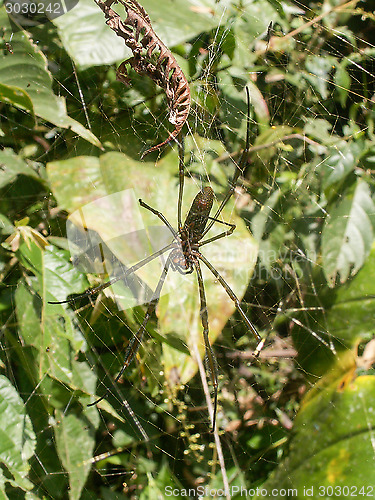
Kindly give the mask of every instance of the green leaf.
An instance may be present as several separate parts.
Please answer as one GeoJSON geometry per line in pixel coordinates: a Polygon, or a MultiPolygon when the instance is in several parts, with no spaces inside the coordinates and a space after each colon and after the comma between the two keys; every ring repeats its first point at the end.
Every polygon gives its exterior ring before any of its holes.
{"type": "MultiPolygon", "coordinates": [[[[88,130],[81,124],[68,116],[65,104],[65,99],[54,94],[52,88],[52,78],[47,66],[47,61],[44,55],[32,41],[26,33],[21,31],[14,34],[12,41],[13,53],[5,52],[0,52],[0,99],[7,103],[11,104],[58,126],[66,129],[70,128],[79,135],[96,146],[101,147],[101,143],[92,132],[88,130]]],[[[4,6],[0,10],[0,17],[1,25],[7,27],[11,31],[4,6]]]]}
{"type": "MultiPolygon", "coordinates": [[[[375,313],[375,247],[373,246],[371,253],[365,264],[358,274],[344,285],[338,288],[334,296],[334,303],[328,311],[329,329],[349,346],[354,346],[356,342],[367,335],[369,340],[371,336],[375,334],[375,326],[372,319],[375,313]]],[[[332,297],[332,290],[328,291],[332,297]]]]}
{"type": "MultiPolygon", "coordinates": [[[[319,488],[336,487],[346,487],[359,489],[371,484],[373,465],[373,430],[375,419],[371,406],[375,393],[375,375],[356,376],[349,371],[332,381],[332,374],[321,380],[316,389],[304,399],[294,424],[288,457],[283,461],[262,487],[268,491],[275,488],[279,491],[284,488],[294,488],[298,493],[293,495],[299,498],[305,497],[304,491],[312,488],[311,498],[319,498],[319,488]]],[[[337,496],[343,497],[336,488],[337,496]]],[[[321,497],[328,498],[326,493],[321,497]]]]}
{"type": "MultiPolygon", "coordinates": [[[[330,124],[328,120],[322,118],[318,118],[313,120],[307,120],[304,128],[304,132],[306,135],[316,139],[324,145],[328,145],[334,143],[335,147],[337,145],[338,139],[332,132],[332,124],[330,124]]],[[[339,148],[342,144],[338,144],[339,148]]],[[[331,157],[327,154],[327,158],[331,157]]],[[[332,153],[336,153],[333,150],[332,153]]],[[[323,147],[323,152],[325,149],[323,147]]]]}
{"type": "Polygon", "coordinates": [[[18,87],[12,86],[7,85],[0,83],[0,101],[10,104],[18,108],[25,110],[34,116],[34,107],[31,99],[27,92],[18,87]]]}
{"type": "Polygon", "coordinates": [[[0,234],[9,234],[13,233],[14,229],[15,229],[13,225],[9,219],[4,215],[0,213],[0,234]]]}
{"type": "MultiPolygon", "coordinates": [[[[329,331],[343,343],[346,347],[351,348],[355,347],[359,341],[364,340],[369,341],[375,334],[375,325],[373,320],[375,313],[375,248],[373,244],[371,252],[363,267],[354,278],[350,280],[344,285],[338,288],[335,293],[333,303],[327,311],[327,321],[329,331]]],[[[332,290],[329,290],[328,294],[332,299],[332,290]]]]}
{"type": "Polygon", "coordinates": [[[3,473],[1,469],[0,470],[0,500],[8,500],[9,497],[6,494],[6,480],[3,473]]]}
{"type": "Polygon", "coordinates": [[[270,3],[280,16],[281,18],[285,19],[286,17],[282,3],[277,0],[268,0],[269,4],[270,3]]]}
{"type": "Polygon", "coordinates": [[[228,56],[231,60],[233,59],[236,43],[235,35],[232,28],[228,28],[224,25],[218,27],[216,31],[215,38],[216,36],[218,46],[218,50],[221,51],[228,56]]]}
{"type": "Polygon", "coordinates": [[[222,111],[226,117],[225,123],[223,126],[233,137],[231,138],[234,143],[241,136],[244,141],[246,134],[246,121],[244,118],[247,113],[247,103],[246,99],[245,86],[248,88],[250,96],[251,112],[255,114],[256,119],[261,129],[268,128],[269,117],[269,111],[265,100],[256,84],[248,80],[247,75],[237,67],[232,67],[220,72],[219,84],[223,99],[220,105],[222,111]]]}
{"type": "Polygon", "coordinates": [[[87,362],[77,360],[77,352],[86,350],[86,343],[76,323],[74,313],[62,305],[47,304],[48,300],[62,294],[67,295],[74,292],[80,292],[87,286],[81,274],[67,261],[67,252],[56,250],[52,247],[41,248],[32,240],[21,241],[18,253],[20,260],[37,278],[29,277],[27,286],[21,282],[17,287],[15,298],[19,332],[26,346],[33,349],[27,349],[28,362],[24,363],[26,374],[30,380],[32,387],[37,387],[38,394],[44,395],[49,404],[55,408],[55,421],[53,426],[58,456],[68,473],[70,486],[69,495],[71,499],[79,499],[90,469],[95,441],[95,431],[99,424],[97,407],[86,408],[96,390],[96,375],[87,362]],[[71,396],[74,391],[79,401],[78,412],[76,399],[71,396]]]}
{"type": "Polygon", "coordinates": [[[281,22],[284,15],[284,9],[280,7],[280,3],[277,1],[258,0],[257,2],[249,1],[239,3],[240,8],[235,7],[235,16],[233,21],[231,17],[229,22],[233,23],[233,29],[235,36],[236,45],[234,63],[239,68],[243,68],[245,77],[248,81],[246,69],[253,66],[256,59],[254,52],[253,54],[254,45],[261,35],[266,36],[269,25],[271,21],[275,24],[281,22]]]}
{"type": "Polygon", "coordinates": [[[267,128],[260,133],[256,138],[254,142],[254,146],[265,146],[256,152],[256,159],[263,164],[268,164],[273,156],[276,154],[277,148],[283,145],[283,137],[289,135],[294,131],[291,127],[284,125],[274,126],[267,128]]]}
{"type": "Polygon", "coordinates": [[[95,429],[91,426],[87,425],[87,418],[86,414],[93,411],[97,413],[96,408],[87,408],[78,416],[72,412],[68,413],[59,411],[56,414],[57,423],[54,427],[57,450],[62,463],[69,476],[69,498],[72,500],[79,500],[84,486],[87,480],[91,467],[91,460],[93,455],[95,443],[95,429]]]}
{"type": "Polygon", "coordinates": [[[266,230],[266,226],[268,221],[272,220],[272,216],[274,213],[276,204],[279,202],[282,193],[280,189],[276,189],[269,197],[264,204],[262,208],[256,215],[252,217],[251,222],[251,230],[254,237],[259,244],[261,244],[262,238],[266,230]]]}
{"type": "Polygon", "coordinates": [[[34,241],[21,243],[19,251],[19,258],[26,268],[33,272],[37,279],[32,280],[33,292],[21,282],[16,291],[16,308],[20,332],[26,344],[33,346],[34,363],[29,369],[29,375],[35,384],[42,380],[40,387],[43,393],[44,388],[43,381],[46,374],[56,380],[63,383],[72,390],[77,390],[87,395],[94,394],[96,379],[94,373],[90,370],[86,362],[78,362],[75,358],[77,351],[86,349],[85,339],[75,323],[73,312],[61,305],[53,305],[46,302],[62,294],[66,295],[83,291],[85,287],[85,281],[81,274],[61,256],[67,253],[48,247],[42,250],[34,241]]]}
{"type": "Polygon", "coordinates": [[[32,489],[33,485],[27,478],[30,468],[29,460],[34,454],[36,446],[36,438],[30,418],[26,412],[27,408],[25,404],[17,392],[14,387],[6,377],[0,375],[0,462],[2,465],[2,470],[6,472],[6,476],[0,476],[0,485],[7,481],[15,488],[19,488],[25,491],[32,489]]]}
{"type": "Polygon", "coordinates": [[[362,151],[361,145],[357,142],[347,142],[341,141],[327,151],[325,159],[319,166],[317,170],[323,174],[323,188],[325,189],[345,179],[356,167],[362,151]]]}
{"type": "Polygon", "coordinates": [[[42,321],[40,321],[39,312],[33,305],[32,301],[35,294],[31,294],[24,286],[19,285],[16,294],[16,303],[20,332],[25,343],[34,347],[33,354],[34,359],[33,366],[28,367],[28,374],[34,385],[41,381],[40,390],[48,394],[50,390],[48,386],[44,384],[46,375],[63,384],[72,391],[80,391],[89,398],[95,391],[96,378],[91,369],[86,370],[87,363],[75,361],[76,351],[78,347],[83,349],[85,345],[81,334],[73,323],[73,318],[67,312],[63,311],[62,307],[49,305],[47,314],[43,314],[42,321]]]}
{"type": "Polygon", "coordinates": [[[328,86],[330,82],[330,73],[337,62],[336,58],[329,56],[325,55],[324,57],[320,56],[312,55],[314,56],[307,56],[305,65],[308,73],[304,73],[305,79],[309,81],[315,90],[320,94],[323,99],[327,99],[328,95],[328,86]]]}
{"type": "Polygon", "coordinates": [[[173,494],[173,498],[183,498],[185,495],[182,494],[183,486],[177,479],[168,465],[164,463],[159,469],[156,479],[149,474],[149,481],[147,485],[142,492],[139,500],[151,500],[157,498],[165,498],[165,497],[173,494]]]}
{"type": "MultiPolygon", "coordinates": [[[[79,66],[89,66],[113,63],[129,57],[132,52],[125,45],[123,40],[116,35],[105,23],[105,16],[93,0],[81,0],[76,7],[62,16],[54,20],[65,48],[79,66]]],[[[205,1],[181,0],[168,0],[164,2],[157,2],[153,0],[145,0],[141,3],[150,16],[153,28],[161,40],[169,47],[175,46],[217,26],[222,22],[222,12],[220,8],[215,16],[211,14],[212,9],[207,7],[205,1]]],[[[126,15],[122,5],[117,5],[113,8],[125,19],[126,15]]]]}
{"type": "Polygon", "coordinates": [[[322,234],[322,249],[323,267],[326,278],[330,286],[334,286],[337,278],[343,283],[351,276],[355,275],[363,264],[370,251],[373,240],[373,226],[371,218],[373,217],[374,209],[374,204],[371,198],[369,186],[364,182],[358,181],[353,194],[342,199],[338,204],[331,212],[327,218],[322,234]]]}
{"type": "Polygon", "coordinates": [[[344,284],[333,289],[329,288],[323,276],[314,276],[314,285],[319,294],[307,294],[305,305],[309,315],[302,312],[297,316],[303,323],[296,323],[293,329],[293,341],[298,353],[298,365],[315,380],[337,363],[337,357],[349,352],[352,357],[356,353],[358,344],[364,341],[369,341],[375,334],[374,318],[375,314],[375,246],[372,250],[366,262],[358,274],[344,284]],[[329,344],[333,344],[336,354],[330,351],[329,344]]]}
{"type": "Polygon", "coordinates": [[[334,75],[335,90],[339,98],[339,101],[342,107],[344,107],[346,103],[350,88],[351,84],[351,80],[349,74],[346,69],[347,63],[344,62],[337,65],[334,75]]]}
{"type": "Polygon", "coordinates": [[[0,151],[0,188],[14,181],[18,175],[24,175],[35,178],[39,180],[41,179],[36,172],[19,156],[15,154],[13,150],[9,148],[0,151]]]}

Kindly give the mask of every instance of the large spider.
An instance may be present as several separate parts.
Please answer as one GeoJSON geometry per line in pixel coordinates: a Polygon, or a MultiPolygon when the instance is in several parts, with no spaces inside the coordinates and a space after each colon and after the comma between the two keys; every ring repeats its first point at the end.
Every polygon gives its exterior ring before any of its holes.
{"type": "MultiPolygon", "coordinates": [[[[138,331],[130,340],[125,353],[123,365],[114,382],[118,381],[135,356],[141,344],[149,320],[156,307],[168,272],[170,268],[182,274],[189,274],[196,270],[200,299],[200,313],[203,330],[206,366],[214,390],[214,407],[212,419],[212,430],[215,429],[217,406],[218,382],[218,369],[216,357],[209,340],[209,328],[207,307],[205,291],[200,261],[209,269],[225,290],[236,306],[245,323],[256,339],[258,343],[254,352],[254,357],[258,355],[264,343],[258,332],[241,307],[240,301],[227,283],[212,264],[200,252],[201,247],[214,241],[232,234],[236,225],[220,221],[218,217],[234,192],[237,181],[247,161],[250,139],[250,103],[249,92],[246,87],[247,97],[247,130],[245,147],[230,184],[229,189],[214,216],[210,217],[214,196],[213,189],[207,185],[198,193],[193,201],[184,223],[182,225],[182,203],[184,184],[184,149],[182,140],[178,142],[179,157],[178,231],[174,229],[162,213],[149,206],[140,199],[140,205],[154,214],[167,226],[173,237],[172,242],[128,269],[120,275],[99,286],[90,289],[78,296],[62,301],[49,303],[54,304],[70,303],[82,298],[96,294],[120,280],[125,280],[128,276],[159,256],[170,250],[167,259],[155,290],[148,305],[144,319],[138,331]],[[229,229],[208,239],[203,239],[215,222],[225,224],[229,229]]],[[[103,395],[89,406],[95,405],[107,396],[109,389],[103,395]]]]}

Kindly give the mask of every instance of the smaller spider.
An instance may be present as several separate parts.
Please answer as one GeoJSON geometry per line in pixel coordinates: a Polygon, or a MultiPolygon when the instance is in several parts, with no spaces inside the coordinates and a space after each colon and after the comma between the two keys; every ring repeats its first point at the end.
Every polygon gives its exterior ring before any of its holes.
{"type": "MultiPolygon", "coordinates": [[[[196,270],[200,299],[200,313],[203,330],[206,366],[212,385],[214,393],[214,406],[212,418],[212,430],[214,431],[216,422],[218,387],[218,367],[216,358],[209,339],[209,327],[206,297],[200,261],[209,269],[225,290],[236,306],[245,323],[256,339],[258,343],[254,352],[256,358],[265,343],[241,307],[240,301],[227,283],[212,264],[199,252],[202,246],[232,234],[236,225],[220,221],[218,217],[234,192],[235,186],[239,176],[246,164],[250,140],[249,122],[250,104],[249,92],[246,87],[248,108],[247,113],[247,130],[245,147],[235,171],[230,187],[214,216],[209,215],[213,205],[214,195],[212,188],[207,185],[196,195],[183,225],[181,216],[184,181],[184,150],[182,141],[179,142],[179,184],[178,207],[178,232],[173,228],[163,214],[146,204],[140,199],[140,205],[154,214],[167,226],[174,240],[169,244],[128,269],[122,274],[97,287],[88,290],[84,293],[73,298],[57,302],[48,302],[52,304],[70,303],[82,298],[96,294],[118,281],[122,280],[165,252],[170,251],[158,283],[149,303],[142,323],[138,331],[130,340],[125,353],[123,365],[114,382],[118,381],[135,356],[141,344],[149,320],[156,307],[168,272],[170,268],[182,274],[189,274],[196,270]],[[229,227],[226,231],[207,239],[203,239],[216,221],[229,227]]],[[[88,406],[94,405],[104,399],[108,393],[108,388],[104,395],[88,406]]]]}

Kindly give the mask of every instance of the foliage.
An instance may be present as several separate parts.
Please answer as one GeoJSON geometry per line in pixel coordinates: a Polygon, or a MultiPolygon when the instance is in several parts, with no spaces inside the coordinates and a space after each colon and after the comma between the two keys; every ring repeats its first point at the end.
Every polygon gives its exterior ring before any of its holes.
{"type": "Polygon", "coordinates": [[[220,454],[212,436],[194,346],[203,354],[196,279],[169,282],[169,293],[162,296],[138,356],[119,383],[112,383],[121,366],[126,344],[144,318],[147,292],[155,287],[160,268],[147,268],[139,274],[146,300],[122,285],[111,293],[71,305],[48,304],[82,292],[154,250],[147,246],[156,234],[166,237],[152,215],[139,212],[138,197],[164,213],[173,226],[177,225],[178,161],[175,147],[151,155],[147,162],[139,160],[143,151],[169,136],[165,96],[151,81],[132,73],[130,88],[115,80],[115,66],[127,55],[121,40],[106,28],[103,15],[91,0],[83,0],[69,13],[29,32],[12,32],[5,8],[1,6],[0,101],[1,114],[0,189],[0,309],[2,329],[0,367],[0,498],[162,498],[166,487],[222,489],[226,474],[234,499],[239,488],[297,488],[301,499],[303,487],[368,487],[372,480],[374,418],[371,403],[374,396],[374,225],[374,21],[369,2],[298,4],[266,0],[216,2],[210,0],[167,2],[143,1],[157,33],[171,49],[190,82],[193,108],[188,121],[185,160],[187,167],[184,214],[202,183],[210,182],[220,203],[245,140],[246,86],[250,89],[252,145],[247,168],[240,181],[235,203],[228,204],[222,219],[238,225],[232,236],[207,245],[207,255],[238,294],[247,313],[267,342],[258,362],[250,357],[255,344],[231,301],[212,278],[205,276],[212,338],[219,361],[220,382],[218,422],[225,467],[219,466],[220,454]],[[73,238],[67,218],[85,229],[73,238]],[[111,392],[96,406],[87,406],[108,387],[111,392]],[[70,253],[79,241],[91,251],[70,253]],[[131,190],[125,206],[116,195],[131,190]]]}

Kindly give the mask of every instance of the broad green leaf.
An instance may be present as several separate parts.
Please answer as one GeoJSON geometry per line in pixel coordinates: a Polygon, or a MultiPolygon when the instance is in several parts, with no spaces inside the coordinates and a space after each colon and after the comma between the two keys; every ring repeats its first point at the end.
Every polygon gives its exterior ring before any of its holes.
{"type": "Polygon", "coordinates": [[[283,4],[277,0],[268,0],[269,2],[277,12],[284,20],[286,16],[284,11],[283,4]]]}
{"type": "Polygon", "coordinates": [[[3,473],[1,469],[0,470],[0,500],[7,500],[8,498],[8,496],[6,494],[6,480],[3,473]]]}
{"type": "Polygon", "coordinates": [[[236,43],[234,34],[233,29],[228,27],[224,25],[220,25],[217,30],[215,34],[216,42],[219,46],[221,51],[228,56],[231,61],[233,59],[236,43]]]}
{"type": "Polygon", "coordinates": [[[370,251],[373,240],[373,227],[372,220],[374,212],[374,204],[371,198],[369,186],[365,182],[359,181],[356,186],[353,194],[345,196],[331,212],[328,216],[322,234],[322,249],[323,267],[326,278],[330,286],[334,286],[337,278],[343,283],[351,276],[355,275],[362,266],[370,251]]]}
{"type": "MultiPolygon", "coordinates": [[[[154,235],[161,232],[166,244],[171,241],[170,233],[165,231],[163,223],[151,212],[139,207],[137,201],[140,197],[148,204],[163,213],[172,225],[176,228],[178,185],[178,178],[167,173],[169,169],[177,171],[177,154],[172,150],[155,168],[153,163],[139,162],[119,153],[108,153],[99,158],[89,157],[76,158],[48,164],[47,169],[52,189],[60,205],[72,213],[70,218],[74,223],[95,231],[115,256],[118,261],[128,266],[134,264],[162,246],[156,246],[154,235]],[[95,190],[86,188],[95,179],[95,190]]],[[[160,333],[170,341],[163,344],[163,361],[167,379],[187,381],[193,376],[197,368],[192,359],[179,348],[175,349],[170,346],[174,339],[188,346],[191,353],[195,342],[199,343],[199,349],[203,353],[202,334],[199,311],[199,297],[195,274],[183,276],[170,270],[157,310],[160,333]]],[[[241,219],[233,214],[233,204],[228,204],[222,215],[222,220],[237,224],[236,232],[229,238],[223,238],[202,248],[202,252],[219,271],[241,299],[245,291],[256,259],[257,247],[241,219]]],[[[202,263],[208,306],[210,326],[210,337],[213,342],[235,310],[234,303],[202,263]]],[[[143,298],[144,303],[150,300],[152,292],[156,287],[164,265],[158,259],[138,270],[137,275],[143,284],[148,286],[150,291],[143,298]]],[[[184,192],[183,215],[187,213],[192,200],[199,190],[200,184],[186,178],[184,192]]],[[[117,293],[118,307],[125,308],[142,303],[142,297],[132,296],[123,288],[117,293]],[[123,302],[118,298],[123,295],[123,302]]],[[[216,223],[209,236],[222,232],[225,227],[216,223]]]]}
{"type": "MultiPolygon", "coordinates": [[[[303,130],[306,135],[313,138],[318,141],[323,145],[335,144],[333,145],[340,148],[341,144],[338,144],[338,138],[332,132],[332,124],[327,120],[322,118],[318,118],[313,120],[307,120],[303,130]]],[[[327,158],[331,157],[327,154],[327,158]]],[[[323,152],[325,147],[323,146],[323,152]]]]}
{"type": "Polygon", "coordinates": [[[294,344],[298,351],[298,365],[315,380],[316,376],[320,376],[337,363],[337,357],[350,350],[355,355],[359,342],[368,341],[375,335],[375,325],[374,321],[375,311],[375,246],[372,250],[366,262],[358,274],[344,284],[333,289],[329,288],[323,276],[315,276],[314,282],[318,295],[311,293],[305,297],[306,312],[302,312],[296,316],[303,326],[295,324],[293,331],[294,344]],[[331,352],[329,346],[333,342],[336,353],[331,352]]]}
{"type": "MultiPolygon", "coordinates": [[[[64,252],[55,250],[51,247],[42,249],[32,241],[22,243],[18,252],[21,261],[36,277],[32,282],[33,292],[21,282],[16,291],[16,308],[20,332],[26,344],[34,347],[33,351],[35,359],[33,365],[29,367],[29,375],[35,384],[44,380],[46,375],[63,383],[72,390],[76,390],[88,395],[93,394],[96,382],[94,373],[90,370],[86,370],[87,362],[79,362],[75,359],[77,351],[86,349],[86,343],[74,320],[74,316],[71,311],[60,305],[47,304],[47,300],[53,300],[60,296],[82,291],[85,287],[82,275],[70,264],[63,258],[64,252]]],[[[43,392],[43,382],[40,387],[43,392]]]]}
{"type": "Polygon", "coordinates": [[[28,112],[34,117],[34,108],[33,103],[30,97],[27,92],[18,87],[4,84],[0,82],[0,101],[10,104],[16,107],[24,110],[28,112]]]}
{"type": "Polygon", "coordinates": [[[24,175],[40,179],[38,175],[20,156],[16,155],[12,149],[8,148],[0,151],[0,188],[14,181],[18,175],[24,175]]]}
{"type": "MultiPolygon", "coordinates": [[[[0,99],[7,103],[25,110],[59,127],[72,130],[79,135],[96,146],[101,147],[100,141],[87,129],[81,124],[67,115],[65,99],[54,94],[52,88],[52,78],[47,66],[47,59],[25,32],[14,33],[12,40],[13,53],[5,52],[0,52],[0,99]]],[[[9,34],[11,30],[4,6],[0,10],[0,20],[2,25],[7,27],[9,34]]]]}
{"type": "Polygon", "coordinates": [[[247,0],[238,4],[242,9],[234,8],[235,15],[233,23],[233,29],[235,36],[236,47],[235,52],[234,63],[237,67],[246,69],[252,66],[256,60],[255,55],[251,50],[257,40],[262,37],[266,37],[268,27],[271,21],[275,24],[282,22],[283,15],[283,11],[278,1],[273,1],[261,0],[256,2],[247,0]]]}
{"type": "Polygon", "coordinates": [[[259,147],[263,146],[265,147],[258,150],[255,155],[258,161],[262,162],[262,164],[267,165],[275,154],[277,148],[283,146],[283,137],[290,135],[294,131],[291,127],[283,125],[278,126],[274,126],[267,128],[260,133],[256,138],[254,142],[254,146],[259,147]]]}
{"type": "Polygon", "coordinates": [[[60,411],[56,412],[56,424],[54,427],[57,450],[62,463],[69,476],[69,499],[74,500],[79,500],[90,471],[95,444],[95,428],[91,426],[87,425],[87,413],[97,412],[96,408],[86,408],[79,416],[72,412],[68,413],[60,411]]]}
{"type": "Polygon", "coordinates": [[[45,377],[48,376],[70,388],[71,391],[86,394],[86,401],[95,391],[96,378],[91,369],[86,370],[86,363],[75,361],[77,345],[83,349],[84,341],[81,334],[73,323],[73,319],[62,307],[49,305],[47,312],[43,312],[42,318],[39,317],[40,312],[33,304],[33,295],[21,284],[16,291],[16,303],[20,332],[25,343],[33,347],[34,364],[28,367],[28,375],[35,385],[41,380],[40,390],[48,395],[49,386],[44,384],[45,377]]]}
{"type": "MultiPolygon", "coordinates": [[[[132,52],[125,45],[123,40],[116,35],[105,23],[105,16],[99,7],[95,5],[94,0],[82,0],[71,11],[53,21],[57,26],[65,48],[79,66],[89,66],[113,63],[129,57],[132,52]]],[[[222,20],[222,8],[216,5],[214,1],[170,0],[161,3],[154,0],[146,0],[141,3],[150,16],[153,28],[159,37],[168,47],[172,47],[190,39],[218,25],[222,20]]],[[[122,5],[117,5],[113,8],[125,19],[126,15],[122,5]]]]}
{"type": "Polygon", "coordinates": [[[149,474],[149,481],[147,485],[140,496],[140,500],[150,500],[158,498],[164,498],[167,496],[171,495],[173,490],[173,498],[183,498],[184,495],[180,494],[183,486],[177,479],[171,470],[165,462],[159,469],[156,479],[149,474]]]}
{"type": "MultiPolygon", "coordinates": [[[[321,380],[312,394],[308,393],[295,420],[289,453],[285,459],[261,488],[269,492],[275,488],[277,492],[284,488],[292,488],[297,492],[290,496],[305,498],[304,490],[312,488],[311,498],[319,498],[319,488],[336,487],[337,497],[343,498],[348,495],[339,494],[339,487],[357,488],[357,492],[362,487],[366,488],[373,483],[373,429],[375,422],[372,404],[375,394],[375,375],[366,374],[357,376],[348,365],[348,370],[332,381],[332,375],[321,380]]],[[[323,494],[321,498],[330,498],[329,494],[323,494]]],[[[281,498],[280,494],[271,498],[281,498]]]]}
{"type": "Polygon", "coordinates": [[[9,219],[4,215],[0,213],[0,233],[4,235],[13,233],[14,229],[15,229],[13,225],[9,219]]]}
{"type": "Polygon", "coordinates": [[[311,56],[307,56],[305,64],[308,73],[304,73],[304,77],[308,80],[316,91],[320,94],[323,99],[327,99],[328,95],[328,88],[331,78],[330,73],[337,62],[335,58],[325,55],[324,57],[320,56],[315,55],[311,56]]]}
{"type": "Polygon", "coordinates": [[[269,197],[266,201],[262,208],[256,215],[252,217],[251,222],[251,227],[252,233],[255,239],[260,243],[261,243],[263,235],[266,229],[267,222],[271,219],[275,209],[275,207],[279,200],[281,196],[281,190],[275,190],[269,197]]]}
{"type": "Polygon", "coordinates": [[[46,304],[49,299],[56,299],[59,295],[82,291],[85,287],[83,277],[67,260],[66,252],[49,247],[41,248],[32,240],[21,241],[18,253],[19,257],[24,266],[34,274],[36,278],[29,277],[27,288],[23,283],[19,283],[15,295],[16,309],[20,334],[26,347],[34,348],[26,351],[29,358],[25,367],[27,376],[40,395],[44,395],[49,404],[56,408],[65,408],[57,413],[54,421],[49,422],[54,431],[58,456],[68,473],[70,486],[69,494],[72,499],[79,499],[90,469],[95,440],[94,435],[99,423],[97,407],[86,408],[96,390],[96,375],[86,361],[77,361],[77,353],[86,349],[85,341],[74,319],[74,313],[61,305],[46,304]],[[67,407],[74,407],[73,391],[79,398],[79,412],[70,413],[67,407]]]}
{"type": "Polygon", "coordinates": [[[343,180],[356,168],[361,152],[361,144],[354,142],[349,142],[339,141],[335,146],[328,149],[326,156],[323,162],[321,162],[317,170],[323,174],[323,187],[325,189],[343,180]]]}
{"type": "Polygon", "coordinates": [[[373,246],[370,254],[365,264],[355,277],[342,286],[340,286],[332,296],[332,289],[329,290],[328,295],[333,302],[327,313],[327,326],[332,335],[349,348],[355,347],[358,342],[362,340],[370,340],[375,333],[375,325],[373,319],[375,312],[375,247],[373,246]]]}
{"type": "Polygon", "coordinates": [[[247,86],[250,96],[250,101],[251,107],[256,116],[258,122],[261,129],[268,126],[270,117],[267,103],[256,84],[247,78],[247,74],[238,68],[232,66],[231,68],[220,73],[220,83],[224,99],[221,105],[224,111],[227,115],[227,119],[226,124],[228,127],[239,128],[243,129],[243,137],[245,137],[246,125],[246,118],[247,109],[246,94],[244,91],[244,87],[247,86]],[[242,81],[243,86],[237,84],[242,81]]]}
{"type": "Polygon", "coordinates": [[[15,488],[19,488],[25,491],[32,489],[33,485],[27,478],[30,470],[29,460],[34,454],[36,446],[36,438],[29,415],[27,413],[27,407],[14,387],[6,377],[0,375],[0,461],[2,469],[5,472],[5,476],[0,477],[0,483],[8,482],[15,488]]]}
{"type": "Polygon", "coordinates": [[[344,62],[337,65],[334,75],[335,90],[339,98],[340,103],[343,108],[346,103],[350,88],[351,84],[351,79],[347,70],[346,69],[347,63],[344,62]]]}

